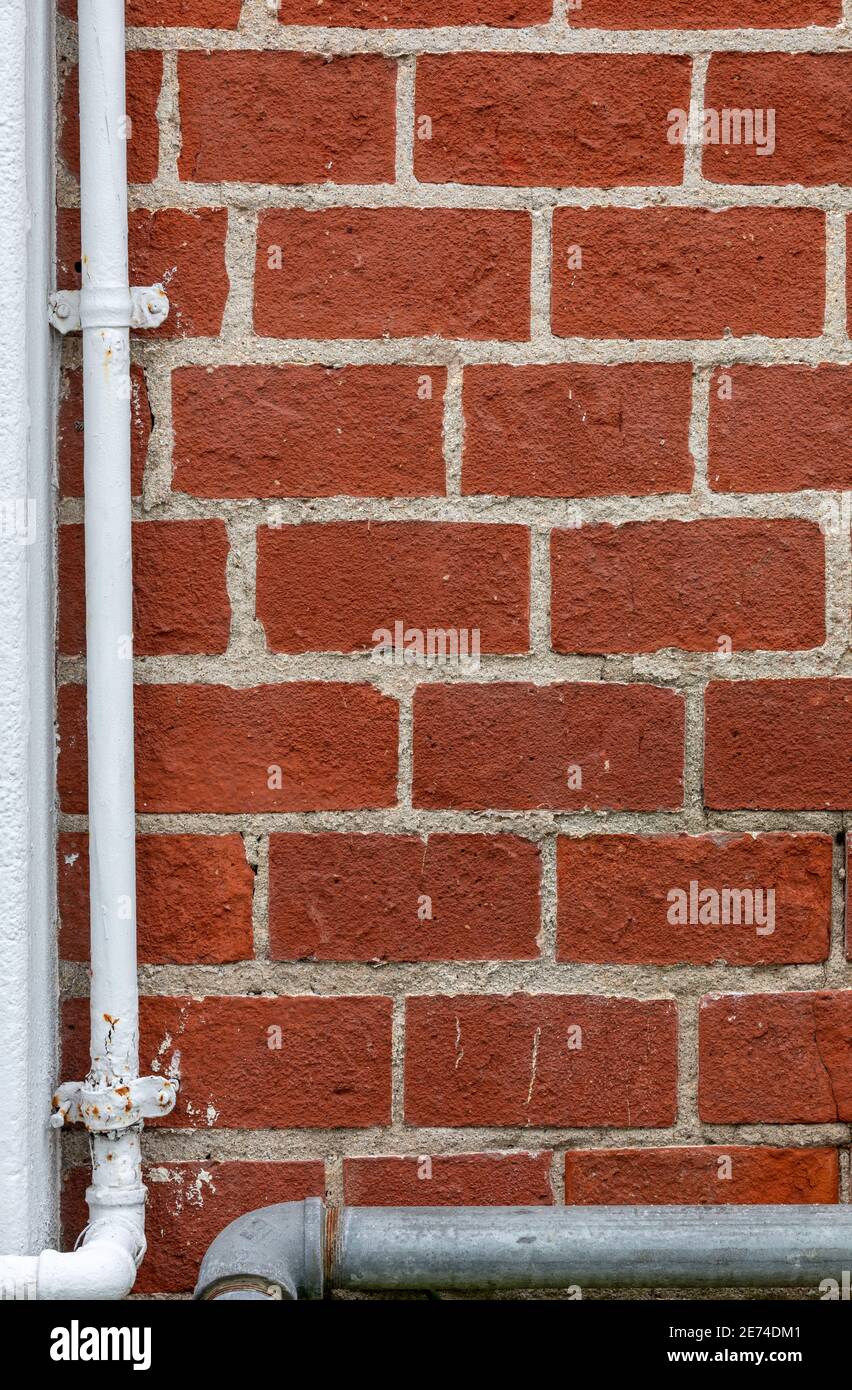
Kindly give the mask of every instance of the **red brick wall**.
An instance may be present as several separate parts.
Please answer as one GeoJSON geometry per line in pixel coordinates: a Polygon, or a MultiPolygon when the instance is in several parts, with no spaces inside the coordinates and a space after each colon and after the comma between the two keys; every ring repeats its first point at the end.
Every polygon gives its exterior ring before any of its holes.
{"type": "MultiPolygon", "coordinates": [[[[852,50],[837,0],[460,0],[127,0],[131,275],[167,284],[172,313],[157,333],[135,336],[132,383],[139,902],[143,1065],[181,1070],[178,1108],[145,1134],[151,1248],[137,1290],[185,1294],[208,1240],[242,1209],[312,1193],[356,1203],[823,1202],[847,1200],[852,1090],[852,985],[844,940],[845,813],[852,804],[852,508],[852,354],[846,314],[846,216],[852,172],[852,50]],[[478,665],[376,661],[378,629],[477,633],[478,665]],[[708,142],[671,140],[672,113],[709,111],[708,142]],[[753,119],[736,140],[722,117],[735,108],[753,119]]],[[[80,346],[67,341],[60,429],[60,905],[67,1077],[85,1065],[87,906],[80,346]]],[[[79,237],[74,3],[60,0],[59,283],[76,284],[79,237]]],[[[67,1238],[83,1222],[84,1143],[67,1136],[67,1238]]]]}

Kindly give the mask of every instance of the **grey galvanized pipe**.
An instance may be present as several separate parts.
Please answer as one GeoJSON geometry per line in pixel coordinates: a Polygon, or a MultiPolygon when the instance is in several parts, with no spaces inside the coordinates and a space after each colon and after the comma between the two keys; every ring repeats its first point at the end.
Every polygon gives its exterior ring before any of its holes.
{"type": "Polygon", "coordinates": [[[202,1262],[195,1298],[213,1299],[251,1288],[285,1300],[320,1298],[331,1289],[367,1291],[556,1289],[610,1287],[755,1287],[802,1286],[817,1290],[824,1279],[840,1279],[852,1266],[852,1207],[835,1205],[751,1206],[364,1208],[325,1209],[319,1198],[261,1209],[238,1218],[215,1239],[202,1262]]]}
{"type": "Polygon", "coordinates": [[[355,1290],[479,1289],[484,1290],[583,1287],[729,1287],[814,1286],[850,1267],[852,1256],[852,1208],[836,1206],[796,1206],[616,1207],[546,1208],[347,1208],[340,1214],[330,1268],[330,1283],[337,1288],[355,1290]]]}

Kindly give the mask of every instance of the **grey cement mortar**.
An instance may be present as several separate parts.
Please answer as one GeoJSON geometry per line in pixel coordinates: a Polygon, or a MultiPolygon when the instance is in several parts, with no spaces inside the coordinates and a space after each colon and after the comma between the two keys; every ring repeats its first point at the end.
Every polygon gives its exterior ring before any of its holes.
{"type": "MultiPolygon", "coordinates": [[[[369,681],[400,701],[399,805],[391,810],[300,814],[140,815],[139,832],[241,833],[255,875],[253,914],[256,960],[223,966],[141,966],[142,994],[381,994],[393,997],[393,1122],[387,1127],[359,1130],[152,1130],[144,1138],[148,1161],[325,1159],[330,1199],[342,1200],[342,1155],[553,1150],[553,1193],[563,1199],[562,1154],[572,1148],[742,1143],[841,1147],[842,1200],[849,1201],[849,1124],[721,1126],[702,1123],[696,1111],[697,1007],[704,994],[851,987],[852,971],[844,952],[844,844],[849,812],[711,812],[703,806],[703,701],[708,679],[851,675],[852,560],[848,535],[827,537],[826,641],[812,651],[735,653],[730,659],[671,651],[639,656],[571,657],[549,651],[547,540],[551,527],[578,523],[721,517],[819,517],[830,492],[736,496],[710,493],[707,482],[708,391],[712,368],[740,363],[852,363],[845,321],[845,214],[852,209],[852,188],[719,185],[701,178],[700,150],[688,147],[684,183],[679,187],[519,189],[418,183],[413,177],[414,81],[418,54],[463,51],[569,53],[666,53],[694,55],[691,106],[700,109],[710,52],[835,52],[852,50],[852,0],[838,29],[604,32],[569,27],[559,0],[551,23],[527,29],[474,28],[394,31],[282,27],[261,0],[244,0],[239,30],[129,29],[128,48],[163,49],[165,73],[159,104],[160,158],[157,181],[130,189],[131,207],[229,207],[226,259],[231,289],[218,338],[133,343],[133,356],[145,369],[154,423],[137,519],[223,518],[232,544],[227,573],[232,619],[229,647],[222,657],[147,657],[135,661],[138,682],[217,682],[239,687],[288,680],[369,681]],[[181,364],[392,363],[448,367],[443,426],[448,495],[442,499],[273,499],[282,522],[335,519],[423,519],[525,523],[533,535],[531,650],[520,657],[483,657],[480,672],[388,670],[357,654],[270,654],[254,612],[255,530],[268,522],[272,499],[209,501],[171,493],[171,371],[181,364]],[[403,1001],[408,994],[511,992],[515,990],[677,999],[680,1013],[679,1119],[671,1129],[407,1128],[402,1113],[403,1001]],[[836,845],[831,953],[823,965],[729,966],[564,965],[555,961],[555,844],[557,834],[699,832],[817,829],[840,838],[836,845]],[[335,206],[524,208],[533,217],[532,334],[528,342],[454,342],[437,338],[315,341],[258,338],[251,329],[257,216],[265,208],[335,206]],[[822,337],[784,340],[757,337],[683,341],[562,339],[550,333],[550,225],[554,206],[752,207],[818,207],[827,213],[827,307],[822,337]],[[641,682],[672,686],[685,694],[687,710],[684,804],[672,813],[465,813],[417,810],[411,807],[411,698],[418,682],[508,679],[546,683],[559,680],[641,682]],[[268,834],[284,830],[513,832],[539,843],[543,859],[541,959],[531,962],[360,963],[274,962],[268,959],[268,834]],[[463,367],[480,363],[613,363],[690,360],[695,374],[690,438],[696,477],[690,494],[574,500],[460,496],[463,367]],[[398,58],[396,182],[392,185],[299,187],[182,183],[176,174],[180,143],[176,54],[178,50],[280,49],[335,54],[371,52],[398,58]]],[[[706,1296],[695,1290],[589,1292],[589,1297],[686,1299],[706,1296]]],[[[75,60],[75,27],[58,19],[60,76],[75,60]]],[[[66,963],[61,978],[66,995],[87,992],[86,970],[66,963]]],[[[85,1135],[66,1135],[65,1165],[88,1162],[85,1135]]],[[[59,205],[78,205],[77,182],[59,167],[59,205]]],[[[787,1290],[723,1291],[744,1299],[810,1297],[787,1290]]],[[[60,659],[59,681],[85,679],[83,659],[60,659]]],[[[60,521],[82,520],[81,501],[60,503],[60,521]]],[[[79,365],[79,341],[65,343],[66,365],[79,365]]],[[[85,829],[86,817],[62,815],[63,830],[85,829]]]]}

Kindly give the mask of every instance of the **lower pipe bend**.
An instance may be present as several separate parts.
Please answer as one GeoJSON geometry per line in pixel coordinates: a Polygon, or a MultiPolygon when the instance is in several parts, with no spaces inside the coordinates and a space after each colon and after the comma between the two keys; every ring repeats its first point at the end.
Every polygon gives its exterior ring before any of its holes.
{"type": "Polygon", "coordinates": [[[114,1215],[97,1221],[87,1229],[80,1245],[72,1253],[46,1249],[36,1256],[0,1256],[0,1293],[3,1299],[61,1301],[73,1300],[120,1301],[131,1292],[145,1248],[144,1227],[134,1211],[114,1215]]]}
{"type": "Polygon", "coordinates": [[[66,1254],[47,1249],[38,1258],[37,1297],[41,1300],[122,1300],[130,1293],[136,1280],[137,1258],[131,1250],[127,1226],[117,1224],[108,1230],[104,1229],[90,1238],[88,1231],[83,1243],[74,1251],[66,1254]]]}

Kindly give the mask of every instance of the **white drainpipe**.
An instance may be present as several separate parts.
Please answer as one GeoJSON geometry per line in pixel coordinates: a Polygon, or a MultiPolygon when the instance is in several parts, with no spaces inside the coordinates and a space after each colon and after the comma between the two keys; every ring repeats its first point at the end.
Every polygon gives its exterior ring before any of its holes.
{"type": "Polygon", "coordinates": [[[78,0],[81,173],[82,290],[51,295],[49,319],[62,332],[82,328],[83,355],[91,973],[90,1071],[84,1081],[62,1084],[54,1097],[53,1125],[82,1120],[91,1136],[92,1182],[87,1191],[90,1220],[75,1252],[0,1257],[0,1289],[15,1288],[17,1296],[47,1299],[118,1299],[129,1293],[145,1250],[144,1217],[146,1191],[142,1182],[140,1140],[143,1117],[167,1113],[175,1103],[176,1081],[166,1077],[139,1078],[136,936],[132,625],[129,328],[155,326],[164,320],[169,307],[161,286],[130,290],[128,274],[125,98],[124,5],[117,0],[78,0]]]}

